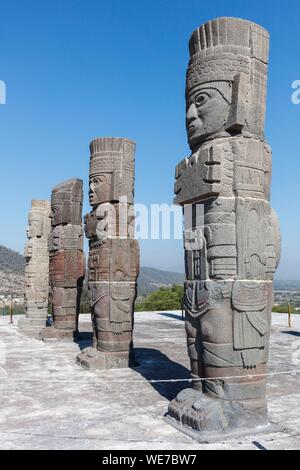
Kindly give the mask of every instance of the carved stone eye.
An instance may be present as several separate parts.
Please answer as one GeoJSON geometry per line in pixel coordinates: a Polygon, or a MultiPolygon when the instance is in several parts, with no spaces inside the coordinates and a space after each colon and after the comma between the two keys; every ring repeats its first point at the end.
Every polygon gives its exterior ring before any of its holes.
{"type": "Polygon", "coordinates": [[[202,94],[198,95],[195,101],[196,106],[201,106],[206,103],[208,96],[205,94],[202,94]]]}

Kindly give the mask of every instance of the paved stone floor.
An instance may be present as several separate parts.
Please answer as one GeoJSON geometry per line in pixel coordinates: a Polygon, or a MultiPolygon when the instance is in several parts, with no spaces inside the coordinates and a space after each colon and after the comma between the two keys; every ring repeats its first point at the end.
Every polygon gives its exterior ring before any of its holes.
{"type": "Polygon", "coordinates": [[[80,329],[84,336],[80,344],[66,343],[45,343],[23,336],[15,325],[8,325],[8,317],[0,317],[0,449],[120,449],[124,450],[141,449],[189,450],[200,449],[257,449],[262,446],[267,449],[300,449],[300,375],[286,373],[292,370],[300,370],[300,315],[293,318],[293,328],[288,329],[286,315],[274,314],[269,373],[283,372],[287,374],[270,377],[268,387],[269,411],[270,420],[280,426],[280,431],[249,436],[207,445],[197,443],[164,422],[163,417],[169,401],[182,389],[186,387],[186,383],[162,383],[150,384],[147,379],[183,379],[189,376],[184,327],[180,312],[136,313],[135,344],[138,367],[133,370],[119,370],[99,372],[85,371],[75,364],[75,358],[81,347],[88,345],[91,338],[89,315],[81,316],[80,329]]]}

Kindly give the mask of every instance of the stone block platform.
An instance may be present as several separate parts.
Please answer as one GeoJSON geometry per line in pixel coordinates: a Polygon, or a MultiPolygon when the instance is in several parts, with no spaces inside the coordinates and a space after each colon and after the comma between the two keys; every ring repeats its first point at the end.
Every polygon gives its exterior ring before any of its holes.
{"type": "Polygon", "coordinates": [[[92,341],[89,315],[81,315],[80,322],[81,338],[78,343],[47,343],[24,336],[17,327],[17,316],[14,325],[9,325],[9,317],[0,317],[0,449],[66,449],[121,450],[143,449],[147,450],[262,449],[300,449],[300,315],[293,315],[293,328],[287,328],[287,315],[273,314],[273,321],[269,373],[285,373],[270,377],[268,382],[269,420],[279,426],[279,431],[228,440],[212,444],[199,444],[164,422],[169,401],[188,385],[184,382],[149,382],[149,380],[186,379],[190,376],[184,327],[180,312],[149,312],[136,314],[135,331],[135,347],[137,367],[133,369],[89,372],[76,365],[76,355],[92,341]],[[293,370],[299,373],[286,373],[293,370]]]}

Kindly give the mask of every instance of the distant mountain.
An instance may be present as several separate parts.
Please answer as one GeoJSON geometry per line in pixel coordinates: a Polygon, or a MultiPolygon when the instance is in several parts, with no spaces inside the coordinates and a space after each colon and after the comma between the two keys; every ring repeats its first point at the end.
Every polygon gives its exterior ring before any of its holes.
{"type": "Polygon", "coordinates": [[[300,291],[300,280],[275,280],[274,283],[274,289],[277,290],[299,291],[300,291]]]}
{"type": "MultiPolygon", "coordinates": [[[[0,245],[0,295],[8,295],[12,293],[14,295],[22,295],[24,290],[24,283],[25,261],[24,257],[20,254],[12,250],[0,245]]],[[[144,296],[162,287],[168,287],[174,284],[182,284],[184,279],[184,274],[180,273],[166,271],[145,267],[142,266],[138,282],[138,296],[144,296]]]]}
{"type": "Polygon", "coordinates": [[[25,261],[24,257],[20,254],[12,250],[0,245],[0,295],[4,295],[7,296],[12,294],[13,296],[22,297],[24,292],[24,283],[25,261]]]}
{"type": "Polygon", "coordinates": [[[25,260],[24,256],[16,252],[1,245],[0,246],[0,270],[3,272],[7,272],[17,274],[24,274],[25,268],[25,260]]]}
{"type": "Polygon", "coordinates": [[[159,289],[161,287],[169,287],[175,284],[182,284],[184,280],[184,274],[182,273],[172,272],[160,270],[154,268],[142,267],[138,281],[138,295],[143,296],[147,295],[152,292],[159,289]]]}
{"type": "MultiPolygon", "coordinates": [[[[138,295],[143,296],[148,294],[162,287],[166,287],[171,286],[174,284],[182,284],[186,276],[182,273],[165,271],[146,267],[142,267],[140,275],[138,281],[138,295]]],[[[274,291],[295,291],[300,292],[300,280],[274,280],[274,291]]]]}
{"type": "MultiPolygon", "coordinates": [[[[0,295],[6,295],[11,293],[15,295],[22,295],[24,290],[24,283],[25,261],[24,257],[20,254],[12,250],[0,245],[0,295]]],[[[184,280],[184,274],[182,273],[166,271],[147,267],[142,267],[138,281],[138,296],[144,296],[162,287],[169,287],[175,284],[182,284],[184,280]]],[[[300,281],[296,280],[287,281],[275,280],[275,290],[294,290],[300,291],[300,281]]]]}

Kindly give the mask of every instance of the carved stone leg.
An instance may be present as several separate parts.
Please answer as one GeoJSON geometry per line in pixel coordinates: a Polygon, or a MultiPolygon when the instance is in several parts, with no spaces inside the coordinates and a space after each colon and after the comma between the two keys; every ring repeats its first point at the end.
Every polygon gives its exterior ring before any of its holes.
{"type": "MultiPolygon", "coordinates": [[[[252,428],[267,425],[266,378],[266,364],[268,357],[268,343],[270,327],[270,316],[269,311],[272,300],[272,282],[259,281],[237,281],[233,282],[195,281],[186,283],[186,293],[198,308],[198,318],[194,318],[196,310],[186,313],[186,325],[188,350],[191,361],[192,378],[195,379],[192,389],[183,390],[169,405],[168,416],[185,426],[201,433],[199,439],[222,433],[228,435],[238,429],[245,432],[252,428]],[[202,381],[197,383],[197,367],[202,381]],[[198,337],[195,345],[193,338],[198,337]]],[[[192,302],[185,298],[185,304],[190,307],[192,302]]]]}
{"type": "Polygon", "coordinates": [[[66,340],[73,340],[78,338],[78,306],[80,301],[82,290],[81,288],[66,288],[54,287],[52,291],[51,295],[54,325],[43,330],[42,337],[45,342],[49,341],[53,341],[61,339],[66,340]]]}
{"type": "Polygon", "coordinates": [[[136,295],[136,287],[134,283],[103,283],[90,283],[91,296],[93,300],[92,305],[92,316],[96,334],[97,348],[86,348],[77,358],[77,363],[88,369],[126,368],[134,364],[132,340],[133,305],[136,295]]]}

